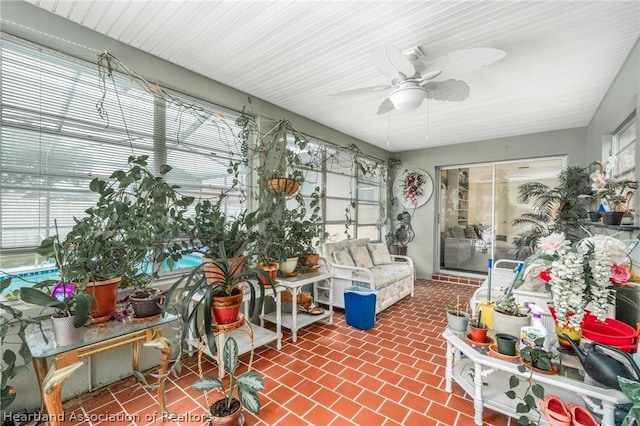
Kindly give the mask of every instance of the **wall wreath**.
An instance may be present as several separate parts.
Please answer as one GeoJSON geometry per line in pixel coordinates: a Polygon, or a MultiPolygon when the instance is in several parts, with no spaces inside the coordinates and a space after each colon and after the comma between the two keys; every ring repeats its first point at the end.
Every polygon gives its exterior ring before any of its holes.
{"type": "Polygon", "coordinates": [[[433,192],[434,185],[431,177],[426,171],[419,169],[407,169],[395,178],[393,189],[393,195],[398,198],[401,205],[406,208],[416,208],[421,206],[429,200],[433,192]]]}

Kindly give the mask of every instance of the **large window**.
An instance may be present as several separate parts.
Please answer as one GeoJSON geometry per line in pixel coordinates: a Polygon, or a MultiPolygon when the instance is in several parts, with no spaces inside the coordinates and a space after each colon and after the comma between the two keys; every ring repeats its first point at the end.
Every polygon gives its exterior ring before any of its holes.
{"type": "MultiPolygon", "coordinates": [[[[152,168],[166,163],[174,167],[168,178],[181,187],[183,193],[200,198],[213,198],[230,188],[233,177],[227,173],[229,160],[239,155],[236,142],[239,131],[234,124],[237,113],[179,95],[157,96],[136,81],[119,74],[99,80],[98,67],[2,34],[2,87],[0,98],[2,104],[0,157],[2,174],[0,182],[1,223],[0,234],[0,269],[31,267],[39,262],[32,252],[43,238],[54,233],[56,222],[60,235],[64,236],[73,224],[73,216],[80,217],[96,200],[89,190],[89,182],[95,177],[107,178],[113,170],[127,167],[127,158],[132,155],[149,155],[152,168]]],[[[226,199],[225,207],[231,215],[244,207],[242,192],[233,192],[226,199]]]]}
{"type": "Polygon", "coordinates": [[[331,241],[338,241],[348,238],[369,238],[373,240],[381,239],[380,223],[382,219],[382,207],[386,201],[383,196],[384,190],[383,186],[384,164],[365,157],[354,155],[327,147],[326,152],[326,221],[326,230],[331,241]]]}
{"type": "MultiPolygon", "coordinates": [[[[229,192],[234,178],[227,171],[230,160],[238,160],[240,155],[239,128],[234,124],[239,113],[159,87],[148,87],[136,78],[115,72],[108,76],[95,65],[2,33],[1,141],[0,148],[1,173],[0,188],[0,270],[30,269],[42,262],[33,252],[42,239],[58,231],[62,238],[74,224],[73,217],[79,217],[96,201],[89,189],[89,182],[95,177],[107,178],[113,170],[127,168],[127,158],[132,155],[149,155],[151,168],[167,163],[173,167],[168,180],[180,186],[183,193],[201,199],[215,199],[222,191],[226,193],[224,209],[231,216],[247,207],[245,201],[251,199],[250,188],[246,183],[247,169],[241,172],[239,189],[229,192]]],[[[310,137],[316,151],[321,153],[321,165],[305,170],[306,182],[301,191],[306,198],[317,184],[321,187],[325,196],[322,208],[323,220],[332,240],[353,237],[380,238],[378,225],[384,201],[383,175],[385,163],[310,137]]]]}
{"type": "Polygon", "coordinates": [[[635,180],[635,163],[636,129],[636,113],[635,111],[615,130],[612,140],[612,155],[615,160],[613,173],[614,177],[635,180]]]}

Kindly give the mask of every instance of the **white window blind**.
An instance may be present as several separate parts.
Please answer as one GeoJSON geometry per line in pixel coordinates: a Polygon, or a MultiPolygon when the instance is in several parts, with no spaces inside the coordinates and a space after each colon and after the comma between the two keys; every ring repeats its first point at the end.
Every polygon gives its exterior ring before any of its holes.
{"type": "MultiPolygon", "coordinates": [[[[168,102],[155,96],[128,77],[115,73],[113,80],[107,79],[103,103],[106,119],[100,117],[96,107],[103,95],[99,82],[97,66],[32,44],[2,33],[2,83],[0,93],[1,108],[0,183],[0,269],[34,263],[33,250],[43,238],[54,233],[55,220],[63,237],[73,224],[73,216],[81,217],[96,200],[89,190],[89,182],[95,177],[107,178],[115,169],[127,168],[127,158],[131,155],[149,155],[151,168],[163,156],[173,168],[169,179],[182,187],[182,192],[200,198],[213,198],[230,188],[233,177],[227,173],[229,158],[239,158],[238,128],[233,124],[239,113],[186,97],[184,102],[168,102]],[[163,137],[154,139],[154,128],[166,129],[163,137]],[[154,114],[154,102],[160,101],[162,114],[154,114]],[[196,105],[200,113],[194,115],[185,105],[196,105]]],[[[228,194],[226,209],[231,214],[242,209],[244,198],[240,192],[228,194]]],[[[172,97],[182,96],[172,92],[172,97]]]]}

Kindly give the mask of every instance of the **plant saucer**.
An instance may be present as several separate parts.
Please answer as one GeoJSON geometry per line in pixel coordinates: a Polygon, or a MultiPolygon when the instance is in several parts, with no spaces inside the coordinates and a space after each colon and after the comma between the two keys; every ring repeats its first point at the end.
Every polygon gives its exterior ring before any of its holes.
{"type": "Polygon", "coordinates": [[[471,339],[471,333],[467,333],[465,337],[467,341],[473,345],[477,346],[486,347],[494,343],[494,341],[491,337],[487,336],[484,342],[478,342],[471,339]]]}
{"type": "Polygon", "coordinates": [[[498,350],[497,344],[490,344],[489,347],[490,355],[506,361],[516,361],[520,359],[520,354],[518,350],[516,348],[516,354],[512,356],[500,353],[498,350]]]}

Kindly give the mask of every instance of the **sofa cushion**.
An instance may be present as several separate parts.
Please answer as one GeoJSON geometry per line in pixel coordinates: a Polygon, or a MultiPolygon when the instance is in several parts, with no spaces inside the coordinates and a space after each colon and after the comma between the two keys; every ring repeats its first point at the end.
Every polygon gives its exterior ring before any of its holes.
{"type": "Polygon", "coordinates": [[[379,242],[381,243],[367,243],[367,248],[369,252],[373,265],[377,265],[388,264],[393,263],[386,243],[379,242]]]}
{"type": "MultiPolygon", "coordinates": [[[[371,271],[375,277],[376,289],[381,289],[393,284],[402,279],[407,277],[411,277],[413,272],[410,264],[403,262],[398,262],[390,264],[371,267],[371,271]]],[[[359,278],[366,279],[367,277],[365,273],[360,271],[355,271],[353,274],[354,279],[359,278]]]]}
{"type": "Polygon", "coordinates": [[[353,247],[350,247],[349,250],[356,266],[366,268],[373,268],[373,263],[369,254],[369,252],[366,246],[357,246],[353,247]]]}
{"type": "Polygon", "coordinates": [[[333,252],[333,259],[336,264],[344,266],[350,266],[354,268],[355,264],[351,255],[347,249],[341,249],[333,252]]]}
{"type": "Polygon", "coordinates": [[[361,239],[345,240],[337,242],[328,242],[324,244],[323,251],[324,255],[328,257],[328,258],[332,258],[335,251],[344,249],[348,250],[350,246],[351,247],[360,246],[365,246],[369,242],[369,238],[363,238],[361,239]]]}

